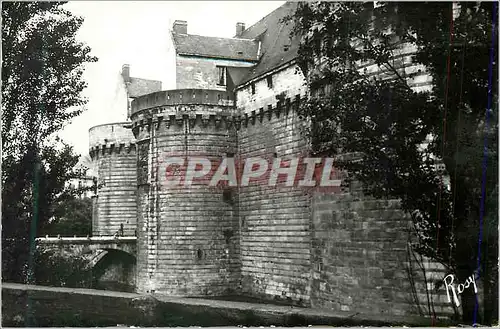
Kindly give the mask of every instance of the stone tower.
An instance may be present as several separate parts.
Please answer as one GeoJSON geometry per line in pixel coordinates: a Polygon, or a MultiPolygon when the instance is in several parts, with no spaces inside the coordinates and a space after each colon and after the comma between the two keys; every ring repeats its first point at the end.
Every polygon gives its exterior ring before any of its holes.
{"type": "Polygon", "coordinates": [[[215,161],[220,158],[236,152],[236,129],[233,122],[234,102],[230,93],[216,90],[198,89],[180,89],[159,92],[140,97],[133,101],[131,110],[132,130],[137,140],[138,152],[138,253],[137,258],[138,292],[153,292],[174,295],[218,295],[226,293],[237,284],[238,272],[238,227],[236,202],[227,197],[227,192],[209,187],[207,183],[194,181],[187,186],[170,186],[167,181],[168,160],[174,158],[182,159],[179,168],[185,179],[196,168],[186,168],[182,162],[186,157],[201,156],[215,161]]]}
{"type": "Polygon", "coordinates": [[[94,200],[94,212],[92,230],[93,236],[106,235],[135,235],[137,213],[136,192],[137,178],[135,140],[133,135],[126,123],[112,123],[93,127],[89,130],[90,140],[90,148],[89,152],[97,172],[97,194],[94,200]]]}

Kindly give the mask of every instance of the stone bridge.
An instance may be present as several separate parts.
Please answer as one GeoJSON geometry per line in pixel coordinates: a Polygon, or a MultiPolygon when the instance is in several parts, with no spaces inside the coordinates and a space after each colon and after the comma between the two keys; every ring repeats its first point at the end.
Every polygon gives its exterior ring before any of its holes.
{"type": "Polygon", "coordinates": [[[67,256],[78,255],[83,256],[89,259],[89,266],[94,267],[104,256],[110,252],[123,252],[135,258],[137,253],[137,237],[133,236],[111,236],[89,237],[50,237],[49,236],[37,238],[36,240],[38,247],[47,250],[51,250],[58,251],[62,254],[67,256]]]}

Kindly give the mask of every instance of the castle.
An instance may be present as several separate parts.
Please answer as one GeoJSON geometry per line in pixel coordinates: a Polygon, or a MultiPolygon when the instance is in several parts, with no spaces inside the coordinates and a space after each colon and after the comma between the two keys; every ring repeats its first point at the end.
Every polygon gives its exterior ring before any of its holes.
{"type": "MultiPolygon", "coordinates": [[[[93,237],[86,239],[108,254],[97,253],[93,260],[96,265],[111,257],[102,276],[129,282],[137,292],[185,296],[222,296],[235,294],[282,301],[296,305],[342,311],[395,315],[419,315],[412,298],[424,298],[428,289],[422,283],[413,295],[407,270],[409,266],[407,233],[410,222],[399,208],[398,200],[376,200],[363,196],[355,183],[344,187],[335,193],[322,193],[290,187],[271,188],[259,185],[213,189],[204,185],[193,185],[174,190],[159,183],[164,173],[161,163],[166,155],[189,156],[202,155],[209,158],[240,157],[280,157],[303,154],[308,146],[300,130],[304,123],[296,113],[296,107],[307,92],[305,78],[295,64],[299,41],[290,37],[291,26],[282,23],[281,19],[295,10],[297,4],[288,2],[248,28],[237,22],[234,39],[189,35],[187,21],[174,21],[172,32],[176,64],[176,90],[161,90],[160,82],[130,77],[130,67],[124,64],[122,74],[128,93],[127,122],[106,124],[90,128],[90,155],[97,168],[98,188],[93,200],[93,237]],[[128,248],[119,247],[128,243],[128,248]]],[[[448,314],[450,305],[442,294],[434,300],[437,316],[448,314]]],[[[440,269],[430,263],[427,274],[436,276],[440,269]]],[[[425,87],[429,80],[415,81],[415,88],[425,87]]],[[[67,243],[81,243],[75,238],[67,243]]]]}

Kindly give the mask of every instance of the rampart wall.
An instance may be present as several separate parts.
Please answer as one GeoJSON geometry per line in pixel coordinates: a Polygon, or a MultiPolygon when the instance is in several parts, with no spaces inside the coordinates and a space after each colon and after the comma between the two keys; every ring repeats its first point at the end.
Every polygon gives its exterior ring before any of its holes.
{"type": "MultiPolygon", "coordinates": [[[[283,300],[301,304],[309,303],[310,251],[310,242],[309,197],[304,189],[296,187],[271,187],[260,184],[251,184],[239,190],[240,202],[241,256],[242,268],[242,283],[243,293],[268,298],[283,300]]],[[[273,76],[273,90],[268,89],[266,79],[261,80],[255,84],[255,95],[249,86],[237,92],[237,105],[239,110],[252,118],[248,123],[242,125],[238,137],[238,155],[244,158],[255,156],[272,158],[288,156],[300,156],[306,146],[305,140],[300,133],[301,121],[297,116],[294,109],[302,93],[301,84],[303,77],[295,74],[294,68],[290,67],[273,76]],[[275,95],[283,93],[282,99],[278,100],[275,95]]]]}
{"type": "MultiPolygon", "coordinates": [[[[242,286],[244,293],[269,299],[280,300],[322,309],[406,316],[418,314],[408,274],[408,240],[411,222],[400,209],[398,200],[375,200],[362,194],[359,183],[353,182],[333,193],[325,193],[314,190],[305,191],[298,188],[263,188],[259,186],[249,186],[240,190],[240,211],[242,286]]],[[[269,155],[281,157],[288,155],[297,156],[307,154],[308,144],[300,129],[305,122],[298,119],[295,109],[303,91],[303,77],[295,73],[297,68],[293,65],[272,75],[273,91],[269,90],[265,77],[246,86],[237,92],[237,106],[240,111],[256,117],[255,124],[244,125],[238,133],[239,155],[243,157],[269,155]]],[[[442,288],[433,298],[437,316],[448,316],[453,312],[442,288]]],[[[416,268],[414,276],[419,302],[426,305],[426,287],[420,269],[416,268]]],[[[427,280],[439,280],[444,273],[442,267],[427,260],[427,280]]],[[[431,80],[422,73],[412,87],[426,88],[431,80]]]]}

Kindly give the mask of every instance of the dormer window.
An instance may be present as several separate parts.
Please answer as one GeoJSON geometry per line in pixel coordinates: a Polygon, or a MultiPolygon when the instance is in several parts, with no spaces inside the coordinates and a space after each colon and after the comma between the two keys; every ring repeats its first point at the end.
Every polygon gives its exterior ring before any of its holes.
{"type": "Polygon", "coordinates": [[[226,86],[226,81],[227,71],[226,67],[222,66],[217,66],[218,74],[218,80],[217,84],[221,86],[226,86]]]}

